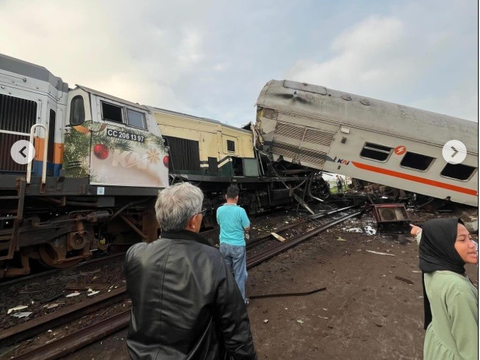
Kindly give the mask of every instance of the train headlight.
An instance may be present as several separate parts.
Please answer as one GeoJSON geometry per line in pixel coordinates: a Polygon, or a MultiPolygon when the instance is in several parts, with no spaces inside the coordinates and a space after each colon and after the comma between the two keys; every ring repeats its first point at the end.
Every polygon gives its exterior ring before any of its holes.
{"type": "Polygon", "coordinates": [[[163,160],[163,164],[166,165],[164,166],[168,168],[169,166],[169,158],[168,156],[164,156],[163,160]]]}

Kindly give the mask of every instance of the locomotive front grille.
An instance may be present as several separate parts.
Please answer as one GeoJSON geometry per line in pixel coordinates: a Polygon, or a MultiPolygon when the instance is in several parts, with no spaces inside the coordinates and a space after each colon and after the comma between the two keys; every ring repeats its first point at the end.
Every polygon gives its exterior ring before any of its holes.
{"type": "Polygon", "coordinates": [[[0,94],[0,171],[9,172],[26,172],[26,165],[20,165],[13,161],[10,155],[10,150],[13,144],[19,140],[28,140],[28,136],[24,135],[29,133],[31,128],[36,122],[37,106],[36,102],[6,95],[0,94]]]}

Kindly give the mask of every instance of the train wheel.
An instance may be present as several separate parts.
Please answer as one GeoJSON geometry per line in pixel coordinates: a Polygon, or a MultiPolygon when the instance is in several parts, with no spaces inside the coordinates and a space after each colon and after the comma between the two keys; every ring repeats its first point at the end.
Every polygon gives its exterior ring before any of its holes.
{"type": "Polygon", "coordinates": [[[57,269],[64,269],[75,265],[79,263],[83,260],[83,257],[75,256],[70,259],[67,257],[65,257],[65,253],[64,248],[60,248],[52,246],[49,244],[43,244],[39,249],[40,261],[46,266],[57,269]]]}

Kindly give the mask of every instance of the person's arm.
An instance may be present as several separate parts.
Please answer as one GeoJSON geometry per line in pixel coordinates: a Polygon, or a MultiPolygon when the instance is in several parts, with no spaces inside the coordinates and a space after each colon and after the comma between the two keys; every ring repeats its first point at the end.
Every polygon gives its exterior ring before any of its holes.
{"type": "Polygon", "coordinates": [[[413,224],[410,224],[411,229],[410,234],[416,238],[417,244],[418,245],[420,244],[422,228],[413,224]]]}
{"type": "Polygon", "coordinates": [[[241,217],[242,226],[244,229],[246,240],[250,239],[249,238],[250,225],[250,221],[244,209],[242,209],[243,211],[241,217]]]}
{"type": "Polygon", "coordinates": [[[231,271],[227,267],[224,261],[221,261],[216,295],[214,311],[215,320],[223,336],[225,346],[231,356],[236,360],[257,360],[257,355],[255,350],[246,306],[231,271]]]}
{"type": "Polygon", "coordinates": [[[452,296],[447,296],[448,313],[452,323],[452,328],[451,332],[455,340],[458,352],[463,360],[478,359],[478,301],[472,292],[467,291],[458,291],[452,296]]]}

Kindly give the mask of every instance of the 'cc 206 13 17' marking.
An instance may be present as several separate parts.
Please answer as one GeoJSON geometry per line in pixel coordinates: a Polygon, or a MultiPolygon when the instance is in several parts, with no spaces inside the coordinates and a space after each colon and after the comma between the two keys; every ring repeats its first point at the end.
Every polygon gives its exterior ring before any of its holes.
{"type": "Polygon", "coordinates": [[[106,131],[106,135],[110,137],[112,137],[120,139],[134,141],[142,143],[144,143],[145,139],[145,136],[141,135],[139,135],[129,132],[112,129],[107,129],[106,131]]]}

